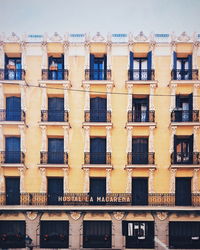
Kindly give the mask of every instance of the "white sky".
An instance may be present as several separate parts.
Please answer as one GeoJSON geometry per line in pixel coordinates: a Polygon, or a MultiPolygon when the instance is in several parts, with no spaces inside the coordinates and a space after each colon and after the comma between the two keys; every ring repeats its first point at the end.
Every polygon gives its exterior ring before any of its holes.
{"type": "Polygon", "coordinates": [[[5,32],[7,34],[13,31],[18,34],[25,32],[33,34],[42,34],[45,32],[52,33],[56,31],[62,33],[66,32],[79,33],[91,32],[92,34],[98,31],[102,33],[112,32],[113,33],[125,33],[132,32],[135,34],[143,31],[148,34],[152,31],[156,33],[169,33],[173,31],[177,33],[185,31],[190,34],[195,31],[200,34],[200,0],[0,0],[0,32],[5,32]]]}

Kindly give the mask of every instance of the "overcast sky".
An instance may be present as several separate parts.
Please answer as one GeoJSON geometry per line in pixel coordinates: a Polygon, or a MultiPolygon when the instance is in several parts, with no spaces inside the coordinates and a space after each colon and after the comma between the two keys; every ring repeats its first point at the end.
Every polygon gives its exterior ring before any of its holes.
{"type": "Polygon", "coordinates": [[[62,33],[66,32],[75,33],[83,33],[88,32],[95,33],[98,31],[105,33],[109,32],[116,33],[126,33],[130,32],[137,33],[141,30],[148,34],[152,31],[156,33],[169,33],[173,31],[177,33],[185,31],[190,34],[195,31],[200,33],[200,0],[0,0],[0,32],[4,32],[9,33],[13,31],[19,34],[24,32],[32,34],[42,34],[45,32],[52,33],[56,31],[62,33]]]}

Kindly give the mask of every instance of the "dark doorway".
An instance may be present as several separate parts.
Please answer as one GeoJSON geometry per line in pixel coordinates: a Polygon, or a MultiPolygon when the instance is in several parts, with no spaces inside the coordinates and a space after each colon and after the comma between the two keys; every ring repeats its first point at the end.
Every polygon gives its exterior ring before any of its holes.
{"type": "Polygon", "coordinates": [[[90,204],[93,205],[105,205],[106,193],[106,178],[90,178],[90,204]]]}
{"type": "Polygon", "coordinates": [[[175,195],[176,199],[175,200],[175,204],[178,206],[190,206],[191,204],[191,178],[183,177],[177,177],[176,180],[176,184],[175,195]]]}
{"type": "Polygon", "coordinates": [[[135,205],[148,205],[148,178],[132,178],[132,204],[135,205]]]}
{"type": "Polygon", "coordinates": [[[132,163],[135,164],[148,164],[148,138],[133,138],[132,143],[132,163]]]}
{"type": "Polygon", "coordinates": [[[62,201],[59,200],[59,197],[63,197],[63,178],[48,178],[48,205],[62,205],[62,201]]]}
{"type": "Polygon", "coordinates": [[[106,164],[106,138],[91,138],[90,141],[90,164],[106,164]]]}
{"type": "Polygon", "coordinates": [[[20,178],[18,177],[6,177],[5,182],[6,180],[6,205],[20,205],[20,178]]]}

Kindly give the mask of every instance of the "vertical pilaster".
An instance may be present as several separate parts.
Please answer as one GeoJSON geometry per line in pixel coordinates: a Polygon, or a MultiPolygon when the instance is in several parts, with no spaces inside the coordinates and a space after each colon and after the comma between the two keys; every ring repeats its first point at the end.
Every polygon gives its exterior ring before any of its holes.
{"type": "Polygon", "coordinates": [[[2,41],[0,41],[0,69],[4,69],[5,61],[5,57],[4,46],[4,42],[2,41]]]}
{"type": "Polygon", "coordinates": [[[111,169],[106,169],[106,192],[107,194],[111,193],[111,169]]]}
{"type": "Polygon", "coordinates": [[[111,84],[107,84],[106,88],[107,94],[107,111],[112,111],[111,96],[112,85],[111,84]]]}
{"type": "Polygon", "coordinates": [[[172,41],[171,46],[171,57],[170,68],[172,71],[174,62],[173,59],[174,61],[174,55],[173,55],[176,50],[176,45],[175,41],[172,41]]]}
{"type": "Polygon", "coordinates": [[[41,148],[42,153],[43,152],[47,152],[47,137],[46,130],[46,126],[41,126],[42,139],[41,148]]]}
{"type": "Polygon", "coordinates": [[[177,126],[176,128],[176,126],[172,126],[171,129],[170,145],[170,150],[169,148],[170,155],[174,150],[174,136],[176,133],[177,126]]]}
{"type": "Polygon", "coordinates": [[[132,133],[133,127],[127,127],[127,153],[131,153],[132,151],[132,133]]]}
{"type": "Polygon", "coordinates": [[[5,180],[3,172],[3,168],[0,167],[0,193],[4,193],[5,191],[5,180]]]}
{"type": "Polygon", "coordinates": [[[111,69],[111,51],[112,45],[111,38],[108,37],[107,48],[107,68],[108,70],[111,69]]]}
{"type": "Polygon", "coordinates": [[[85,168],[84,171],[84,193],[89,193],[89,175],[90,171],[89,168],[85,168]]]}
{"type": "Polygon", "coordinates": [[[127,169],[127,182],[126,193],[131,193],[132,191],[132,174],[133,170],[131,169],[127,169]]]}
{"type": "Polygon", "coordinates": [[[127,112],[132,111],[132,100],[133,90],[133,86],[134,85],[130,84],[127,86],[128,90],[128,99],[127,112]]]}
{"type": "Polygon", "coordinates": [[[64,152],[67,152],[68,154],[69,150],[69,126],[63,126],[64,132],[64,152]]]}
{"type": "Polygon", "coordinates": [[[18,168],[20,176],[20,193],[25,193],[25,187],[24,178],[25,172],[25,168],[21,167],[23,168],[18,168]]]}
{"type": "Polygon", "coordinates": [[[42,69],[48,69],[48,61],[47,46],[47,42],[44,42],[41,44],[42,48],[42,69]]]}
{"type": "Polygon", "coordinates": [[[149,104],[149,109],[151,110],[155,110],[154,103],[154,93],[156,86],[156,84],[150,84],[150,89],[149,104]]]}
{"type": "Polygon", "coordinates": [[[69,193],[69,169],[67,168],[63,168],[64,179],[63,182],[63,190],[64,194],[69,193]]]}
{"type": "Polygon", "coordinates": [[[20,85],[21,97],[21,109],[24,111],[26,111],[26,100],[25,87],[26,89],[25,85],[20,85]]]}
{"type": "Polygon", "coordinates": [[[63,84],[64,90],[64,110],[69,112],[69,99],[68,90],[70,86],[68,85],[70,84],[63,84]]]}
{"type": "Polygon", "coordinates": [[[3,127],[4,126],[0,125],[0,151],[4,151],[4,138],[3,131],[3,127]]]}
{"type": "Polygon", "coordinates": [[[171,84],[171,94],[170,92],[171,97],[170,112],[171,112],[175,109],[176,105],[176,92],[177,84],[171,84]]]}
{"type": "Polygon", "coordinates": [[[0,109],[4,109],[5,105],[4,104],[4,92],[3,85],[4,84],[0,83],[0,109]]]}
{"type": "Polygon", "coordinates": [[[90,45],[89,41],[86,41],[85,44],[85,69],[89,69],[90,67],[90,45]]]}
{"type": "Polygon", "coordinates": [[[26,63],[26,44],[27,43],[23,42],[21,44],[21,61],[22,69],[26,70],[26,66],[27,68],[26,63]]]}
{"type": "Polygon", "coordinates": [[[84,109],[85,111],[89,111],[90,109],[90,91],[89,93],[90,89],[90,85],[89,84],[85,84],[84,86],[85,94],[85,102],[84,109]]]}
{"type": "Polygon", "coordinates": [[[41,180],[40,194],[41,193],[46,193],[47,191],[47,184],[46,169],[44,168],[40,168],[41,180]]]}
{"type": "Polygon", "coordinates": [[[154,132],[155,126],[150,126],[149,129],[149,152],[154,152],[154,132]]]}
{"type": "Polygon", "coordinates": [[[25,127],[26,126],[22,125],[17,126],[19,127],[20,133],[21,143],[20,144],[21,148],[21,152],[25,153],[26,151],[25,135],[25,127]]]}
{"type": "Polygon", "coordinates": [[[84,129],[85,138],[84,143],[84,152],[90,152],[90,127],[89,126],[85,126],[84,129]]]}
{"type": "Polygon", "coordinates": [[[192,59],[192,69],[198,69],[197,56],[198,58],[198,48],[199,44],[196,40],[193,44],[192,59]]]}
{"type": "Polygon", "coordinates": [[[193,148],[193,152],[199,152],[198,143],[198,131],[200,127],[200,126],[194,126],[193,129],[194,139],[193,146],[194,144],[193,148]]]}
{"type": "Polygon", "coordinates": [[[195,168],[193,171],[192,187],[192,193],[199,193],[199,168],[195,168]]]}
{"type": "Polygon", "coordinates": [[[155,169],[149,169],[149,193],[154,193],[154,173],[155,169]]]}
{"type": "Polygon", "coordinates": [[[111,137],[111,126],[106,126],[106,152],[112,153],[110,152],[112,152],[111,137]]]}
{"type": "Polygon", "coordinates": [[[150,46],[150,50],[152,53],[152,69],[155,69],[155,45],[154,36],[152,33],[151,37],[153,40],[151,42],[150,46]]]}
{"type": "Polygon", "coordinates": [[[69,51],[69,43],[70,42],[66,41],[63,43],[64,57],[64,69],[69,69],[68,59],[69,51]]]}
{"type": "Polygon", "coordinates": [[[41,88],[42,94],[42,99],[41,110],[47,110],[48,109],[47,106],[48,106],[47,101],[47,95],[46,84],[42,84],[40,85],[42,89],[41,88]]]}
{"type": "Polygon", "coordinates": [[[171,169],[170,172],[170,191],[169,192],[173,194],[175,193],[175,185],[176,175],[177,169],[171,169]]]}
{"type": "Polygon", "coordinates": [[[198,102],[198,96],[197,98],[198,94],[198,89],[200,86],[200,84],[194,84],[193,89],[193,110],[199,110],[198,104],[197,100],[198,102]]]}

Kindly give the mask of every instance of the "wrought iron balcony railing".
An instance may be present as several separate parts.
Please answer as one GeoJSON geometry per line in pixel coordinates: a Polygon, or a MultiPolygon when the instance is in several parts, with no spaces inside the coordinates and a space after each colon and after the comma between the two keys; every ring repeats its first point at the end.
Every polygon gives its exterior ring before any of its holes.
{"type": "Polygon", "coordinates": [[[4,109],[0,109],[0,121],[23,121],[24,123],[25,119],[25,111],[21,110],[17,111],[7,111],[4,109]]]}
{"type": "Polygon", "coordinates": [[[111,153],[109,152],[96,152],[92,153],[88,152],[85,152],[84,159],[84,164],[111,164],[111,153]]]}
{"type": "Polygon", "coordinates": [[[198,69],[186,69],[184,70],[179,69],[175,70],[172,70],[171,73],[171,80],[198,80],[198,69]]]}
{"type": "Polygon", "coordinates": [[[40,164],[68,164],[68,156],[67,152],[40,152],[40,164]]]}
{"type": "Polygon", "coordinates": [[[111,122],[111,111],[103,111],[95,112],[91,110],[89,111],[85,111],[85,122],[111,122]]]}
{"type": "Polygon", "coordinates": [[[150,152],[136,153],[129,152],[127,155],[127,161],[128,165],[137,164],[155,164],[155,154],[154,152],[150,152]]]}
{"type": "Polygon", "coordinates": [[[174,153],[174,151],[171,155],[171,164],[189,164],[196,165],[200,164],[200,152],[178,152],[174,153]]]}
{"type": "Polygon", "coordinates": [[[140,111],[136,111],[132,110],[134,111],[128,111],[128,122],[155,122],[155,112],[154,110],[140,111]]]}
{"type": "Polygon", "coordinates": [[[155,72],[152,68],[152,70],[144,69],[141,70],[137,69],[133,70],[135,69],[129,69],[128,72],[128,80],[133,81],[140,81],[153,80],[154,82],[155,78],[155,72]]]}
{"type": "Polygon", "coordinates": [[[23,69],[0,69],[0,80],[25,80],[25,70],[23,69]]]}
{"type": "Polygon", "coordinates": [[[18,151],[1,151],[0,154],[0,160],[1,164],[10,164],[8,163],[15,164],[24,164],[25,159],[25,155],[24,152],[18,151]]]}
{"type": "Polygon", "coordinates": [[[46,69],[42,69],[42,80],[63,80],[67,81],[68,79],[69,73],[67,69],[62,69],[52,70],[46,69]]]}
{"type": "MultiPolygon", "coordinates": [[[[19,202],[13,203],[7,205],[15,205],[38,206],[44,206],[49,205],[48,202],[49,199],[53,198],[56,204],[54,205],[63,205],[68,206],[74,205],[72,206],[98,205],[98,201],[100,205],[114,205],[133,206],[132,201],[134,198],[131,193],[112,193],[100,196],[96,200],[94,199],[98,197],[93,197],[87,193],[75,193],[59,194],[37,193],[21,193],[20,196],[19,202]],[[92,201],[92,200],[94,200],[94,205],[92,201]]],[[[176,197],[174,193],[148,193],[148,200],[146,205],[151,206],[167,206],[169,207],[176,206],[176,197]]],[[[200,206],[200,193],[192,193],[191,196],[191,206],[198,207],[200,206]]],[[[6,205],[7,193],[0,193],[0,206],[6,205]]],[[[13,197],[16,196],[13,192],[13,197]]]]}
{"type": "Polygon", "coordinates": [[[171,114],[171,122],[199,122],[199,110],[173,110],[171,114]]]}
{"type": "Polygon", "coordinates": [[[109,69],[110,70],[106,69],[86,69],[85,72],[85,80],[106,80],[110,81],[111,79],[111,70],[109,69]]]}
{"type": "Polygon", "coordinates": [[[68,122],[68,112],[69,111],[65,110],[60,111],[62,110],[55,111],[49,110],[41,110],[41,120],[42,122],[46,122],[50,121],[49,122],[53,121],[58,122],[68,122]]]}

